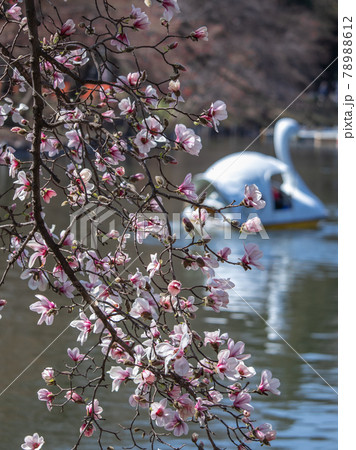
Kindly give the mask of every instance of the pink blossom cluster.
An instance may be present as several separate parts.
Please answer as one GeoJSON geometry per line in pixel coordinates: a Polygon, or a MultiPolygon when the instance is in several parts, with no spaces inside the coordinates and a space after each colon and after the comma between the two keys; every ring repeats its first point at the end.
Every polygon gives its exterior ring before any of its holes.
{"type": "MultiPolygon", "coordinates": [[[[208,30],[204,25],[183,36],[171,31],[173,19],[181,10],[177,0],[158,0],[159,24],[165,35],[154,46],[146,36],[155,16],[134,5],[125,12],[98,7],[96,20],[87,17],[62,19],[59,9],[47,26],[37,28],[36,22],[22,17],[24,9],[16,3],[3,12],[7,26],[18,27],[19,36],[47,32],[26,50],[14,41],[15,55],[22,54],[11,74],[9,93],[31,91],[35,109],[5,95],[0,102],[0,126],[12,126],[11,131],[31,149],[31,161],[19,157],[14,147],[4,146],[0,151],[0,166],[6,166],[14,184],[9,190],[12,204],[6,207],[6,216],[0,232],[8,257],[8,271],[16,263],[21,270],[20,280],[27,283],[35,298],[29,306],[38,325],[50,325],[71,313],[69,329],[74,342],[67,350],[65,367],[60,369],[47,365],[40,374],[45,387],[37,391],[38,400],[45,403],[47,409],[74,407],[82,409],[83,417],[79,430],[79,440],[95,435],[100,445],[105,432],[118,438],[118,433],[104,427],[104,397],[111,386],[112,395],[132,408],[134,418],[129,426],[131,437],[135,436],[135,421],[138,414],[148,419],[152,447],[165,436],[187,436],[195,427],[205,430],[209,440],[213,440],[213,427],[223,413],[228,412],[235,426],[225,425],[231,441],[246,448],[249,441],[268,445],[277,435],[268,422],[255,426],[253,396],[279,395],[279,380],[267,369],[262,371],[260,381],[253,382],[257,370],[246,362],[252,355],[245,353],[245,342],[233,339],[227,330],[195,330],[194,318],[205,309],[216,313],[229,308],[230,293],[235,287],[233,280],[218,276],[218,269],[229,264],[241,270],[262,269],[262,253],[255,243],[247,242],[237,258],[228,245],[215,250],[213,238],[206,230],[211,213],[223,216],[223,210],[207,206],[194,181],[192,171],[178,175],[175,170],[181,155],[197,157],[205,152],[198,127],[207,126],[218,132],[221,122],[229,118],[224,100],[209,101],[210,107],[199,114],[183,112],[185,87],[181,79],[187,68],[170,57],[183,40],[208,41],[208,30]],[[189,237],[184,243],[175,236],[168,213],[175,201],[192,205],[191,214],[182,220],[189,237]],[[146,68],[140,55],[142,48],[159,56],[164,68],[161,81],[146,68]],[[48,205],[58,214],[70,216],[70,222],[64,230],[49,222],[48,205]],[[156,246],[154,252],[147,251],[146,240],[156,246]],[[124,398],[123,384],[131,392],[124,398]],[[84,225],[91,228],[83,234],[84,225]]],[[[226,206],[261,209],[266,205],[257,186],[253,183],[241,193],[242,202],[226,206]]],[[[236,227],[239,233],[258,233],[263,227],[257,215],[236,227]]],[[[35,433],[25,437],[22,449],[43,448],[44,438],[35,433]]],[[[0,310],[7,304],[7,300],[0,300],[0,310]]],[[[144,6],[153,7],[151,0],[145,0],[144,6]]]]}

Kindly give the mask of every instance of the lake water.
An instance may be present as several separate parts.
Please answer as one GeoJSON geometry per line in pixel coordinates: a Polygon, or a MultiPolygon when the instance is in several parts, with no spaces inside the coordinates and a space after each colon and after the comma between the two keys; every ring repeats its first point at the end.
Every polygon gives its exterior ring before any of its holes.
{"type": "MultiPolygon", "coordinates": [[[[223,264],[221,275],[232,279],[236,286],[230,297],[229,309],[218,314],[211,311],[202,311],[196,329],[215,330],[219,328],[228,331],[231,337],[246,342],[246,352],[253,354],[247,365],[253,365],[258,373],[265,368],[270,368],[275,376],[281,380],[281,397],[254,399],[255,419],[270,422],[277,431],[277,439],[271,446],[277,449],[333,450],[337,448],[337,337],[337,152],[331,148],[315,148],[299,145],[292,152],[297,169],[313,192],[325,203],[329,211],[329,217],[315,230],[270,231],[268,240],[257,240],[264,254],[263,263],[266,270],[245,272],[223,264]]],[[[0,416],[0,448],[18,449],[25,435],[36,432],[45,437],[47,449],[70,449],[75,442],[84,412],[82,407],[70,404],[62,414],[56,410],[48,413],[45,404],[37,400],[37,390],[44,387],[40,374],[45,366],[63,367],[67,361],[66,348],[73,345],[78,332],[71,328],[65,331],[43,355],[37,357],[56,336],[74,319],[70,316],[57,318],[53,327],[35,326],[38,316],[29,311],[28,306],[35,301],[34,293],[28,289],[26,281],[19,280],[19,272],[16,268],[9,275],[7,286],[2,289],[1,296],[9,301],[0,324],[0,416]],[[35,357],[39,358],[21,375],[35,357]]],[[[197,160],[185,158],[181,167],[174,167],[175,177],[179,182],[188,170],[195,173],[205,170],[212,162],[230,152],[242,150],[249,141],[222,138],[205,145],[204,154],[199,160],[199,167],[192,165],[197,160]]],[[[128,390],[121,390],[100,403],[116,423],[123,423],[131,417],[132,410],[127,401],[128,390]]],[[[243,242],[236,237],[229,243],[236,258],[242,254],[243,242]]],[[[80,448],[91,450],[99,447],[94,438],[85,440],[80,448]]],[[[253,148],[271,155],[271,145],[258,143],[253,148]]],[[[231,448],[221,432],[217,430],[220,447],[231,448]]],[[[107,441],[117,449],[125,447],[129,441],[124,438],[119,446],[107,441]]],[[[217,249],[226,245],[218,235],[215,244],[217,249]]],[[[186,280],[197,274],[187,272],[186,280]]],[[[60,217],[64,226],[67,222],[67,217],[60,217]]],[[[185,448],[194,448],[189,440],[185,448]]]]}

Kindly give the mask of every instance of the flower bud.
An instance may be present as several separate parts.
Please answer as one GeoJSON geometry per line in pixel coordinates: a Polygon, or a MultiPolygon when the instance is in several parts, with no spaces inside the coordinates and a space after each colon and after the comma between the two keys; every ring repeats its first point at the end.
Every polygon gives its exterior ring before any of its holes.
{"type": "Polygon", "coordinates": [[[118,166],[120,167],[116,168],[115,173],[119,176],[124,176],[125,174],[125,168],[122,166],[118,166]]]}
{"type": "Polygon", "coordinates": [[[44,369],[41,375],[43,379],[46,383],[48,385],[52,385],[56,384],[55,379],[54,372],[53,368],[47,368],[45,369],[44,369]]]}
{"type": "Polygon", "coordinates": [[[168,44],[168,49],[172,50],[173,49],[177,48],[178,44],[178,42],[175,42],[168,44]]]}
{"type": "Polygon", "coordinates": [[[155,182],[157,187],[161,187],[164,186],[165,182],[163,177],[161,176],[155,176],[155,182]]]}
{"type": "Polygon", "coordinates": [[[163,162],[166,164],[174,164],[174,165],[178,164],[178,161],[173,157],[169,155],[165,155],[163,158],[163,162]]]}
{"type": "Polygon", "coordinates": [[[7,303],[8,302],[4,299],[0,299],[0,308],[3,308],[7,303]]]}
{"type": "Polygon", "coordinates": [[[177,71],[187,71],[186,67],[179,63],[175,63],[174,65],[173,63],[174,70],[177,71]]]}
{"type": "Polygon", "coordinates": [[[190,220],[190,219],[187,218],[185,216],[182,220],[183,225],[186,232],[189,233],[193,231],[194,230],[194,226],[190,220]]]}
{"type": "Polygon", "coordinates": [[[181,282],[180,282],[176,280],[172,280],[169,284],[168,287],[168,291],[171,295],[175,296],[179,294],[181,290],[181,282]]]}
{"type": "Polygon", "coordinates": [[[134,182],[140,181],[144,179],[145,178],[143,174],[142,173],[139,173],[132,175],[129,177],[129,181],[134,182]]]}
{"type": "Polygon", "coordinates": [[[265,436],[264,433],[263,433],[259,430],[254,430],[253,434],[254,434],[255,437],[261,441],[263,441],[265,436]]]}

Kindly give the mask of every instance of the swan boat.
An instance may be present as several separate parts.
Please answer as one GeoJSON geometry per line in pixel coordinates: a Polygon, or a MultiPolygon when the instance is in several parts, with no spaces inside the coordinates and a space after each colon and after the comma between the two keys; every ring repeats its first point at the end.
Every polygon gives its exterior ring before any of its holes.
{"type": "Polygon", "coordinates": [[[264,227],[275,228],[302,228],[315,227],[318,221],[327,217],[327,210],[321,201],[311,192],[293,166],[289,150],[289,139],[299,131],[299,124],[292,118],[282,118],[276,124],[274,130],[274,144],[276,157],[269,156],[254,152],[244,152],[228,155],[215,163],[203,173],[197,175],[193,178],[198,193],[206,191],[205,205],[216,208],[220,208],[234,201],[238,204],[242,200],[245,186],[253,184],[257,185],[266,203],[265,207],[257,212],[251,208],[239,207],[225,210],[227,217],[232,216],[242,222],[252,217],[251,212],[259,217],[264,227]],[[231,215],[230,211],[234,211],[231,215]]]}

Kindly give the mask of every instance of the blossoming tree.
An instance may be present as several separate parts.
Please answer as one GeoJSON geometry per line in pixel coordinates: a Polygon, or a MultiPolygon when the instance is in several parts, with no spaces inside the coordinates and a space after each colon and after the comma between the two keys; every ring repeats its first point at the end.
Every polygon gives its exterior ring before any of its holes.
{"type": "MultiPolygon", "coordinates": [[[[146,414],[151,449],[165,445],[175,449],[173,436],[184,437],[197,448],[220,448],[214,437],[214,426],[224,427],[229,445],[246,450],[255,442],[268,445],[277,435],[270,424],[256,424],[253,418],[252,395],[278,394],[279,381],[267,370],[263,370],[260,383],[250,381],[257,372],[243,362],[251,356],[244,353],[245,343],[232,340],[227,332],[199,332],[194,329],[194,319],[203,307],[218,312],[229,305],[229,290],[235,286],[230,280],[217,277],[214,270],[221,264],[235,264],[237,270],[263,267],[259,261],[262,255],[256,244],[246,244],[239,260],[231,260],[229,247],[213,252],[209,235],[203,230],[210,214],[217,214],[228,220],[223,211],[238,206],[260,209],[265,206],[257,186],[248,186],[237,201],[218,210],[204,205],[204,195],[198,195],[190,173],[177,185],[171,181],[170,166],[178,164],[182,151],[196,159],[204,146],[198,133],[199,127],[218,128],[221,121],[227,118],[226,104],[220,100],[210,100],[205,111],[187,113],[181,93],[185,68],[174,60],[174,49],[186,40],[207,41],[209,33],[204,25],[184,37],[173,32],[174,16],[180,12],[177,0],[146,1],[139,7],[118,9],[107,0],[95,1],[82,18],[63,17],[56,5],[48,0],[27,0],[23,2],[1,2],[1,78],[0,123],[23,138],[29,149],[23,157],[7,144],[0,151],[0,165],[7,167],[13,185],[1,194],[1,242],[8,259],[0,284],[5,283],[8,272],[17,264],[35,297],[29,309],[39,315],[38,326],[51,325],[69,311],[74,316],[70,326],[78,331],[78,345],[67,349],[70,364],[65,367],[45,367],[41,376],[48,387],[38,390],[38,399],[46,403],[48,410],[67,407],[73,403],[83,411],[83,421],[78,426],[78,439],[73,448],[78,448],[86,438],[96,439],[100,449],[105,433],[117,445],[122,433],[127,432],[134,446],[138,447],[136,423],[137,416],[146,414]],[[114,397],[123,383],[131,388],[131,396],[119,399],[132,407],[132,421],[118,429],[109,429],[104,425],[105,413],[100,403],[110,385],[114,397]],[[168,214],[171,201],[190,203],[191,214],[181,220],[190,238],[183,243],[174,236],[168,214]],[[68,217],[68,226],[60,231],[49,222],[46,213],[49,204],[56,204],[68,217]],[[161,36],[154,44],[145,36],[151,25],[148,13],[150,7],[161,14],[161,36]],[[178,266],[203,273],[205,284],[188,285],[176,275],[178,266]],[[162,68],[162,80],[152,79],[142,57],[148,53],[158,55],[162,68]],[[88,243],[86,237],[72,232],[78,222],[93,224],[96,219],[95,238],[88,243]],[[103,217],[115,217],[116,229],[106,230],[92,213],[93,207],[103,217]],[[158,242],[160,253],[147,254],[144,240],[150,237],[158,242]],[[123,74],[121,60],[132,70],[123,74]],[[31,105],[20,102],[28,92],[31,105]]],[[[35,433],[25,437],[22,449],[40,449],[44,444],[44,438],[35,433]]],[[[253,219],[243,224],[232,223],[237,233],[260,230],[259,220],[253,219]]],[[[0,310],[6,306],[6,299],[1,299],[0,310]]]]}

